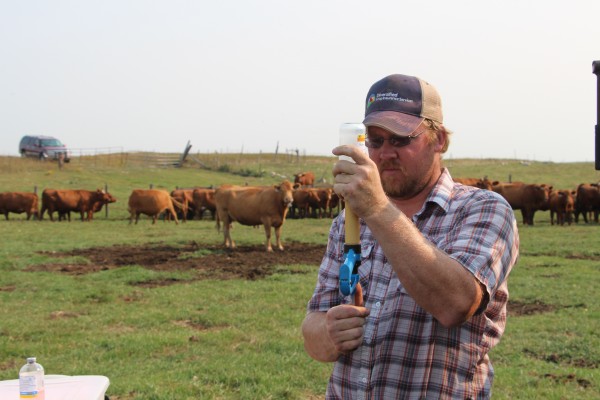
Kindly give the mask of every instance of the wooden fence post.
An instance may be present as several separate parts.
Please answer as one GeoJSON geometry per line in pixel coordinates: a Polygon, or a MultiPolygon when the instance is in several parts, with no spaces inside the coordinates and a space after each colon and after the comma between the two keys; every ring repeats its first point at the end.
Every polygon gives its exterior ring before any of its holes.
{"type": "MultiPolygon", "coordinates": [[[[108,219],[109,215],[109,203],[106,203],[105,208],[105,218],[108,219]]],[[[106,184],[105,182],[105,187],[104,189],[106,193],[109,193],[108,188],[107,182],[106,184]]]]}

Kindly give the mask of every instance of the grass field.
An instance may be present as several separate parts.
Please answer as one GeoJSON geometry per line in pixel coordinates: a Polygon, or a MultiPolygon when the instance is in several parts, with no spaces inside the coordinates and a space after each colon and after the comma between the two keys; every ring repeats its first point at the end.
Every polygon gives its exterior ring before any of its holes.
{"type": "MultiPolygon", "coordinates": [[[[272,184],[301,171],[312,170],[317,177],[331,181],[332,157],[287,157],[262,154],[198,156],[208,170],[191,163],[179,169],[132,163],[122,157],[82,157],[59,170],[56,164],[10,157],[0,158],[0,191],[31,191],[35,188],[90,189],[107,186],[118,201],[110,206],[107,218],[103,210],[91,223],[73,222],[26,221],[23,215],[11,214],[9,221],[0,220],[0,379],[15,379],[27,356],[36,356],[48,374],[83,375],[105,375],[112,381],[107,394],[112,400],[157,399],[322,399],[332,365],[314,362],[304,353],[299,326],[315,283],[318,261],[286,260],[286,252],[275,255],[275,261],[260,270],[259,256],[248,256],[243,265],[257,264],[244,279],[228,276],[218,269],[185,267],[203,263],[207,254],[231,261],[230,271],[235,271],[237,261],[218,249],[222,239],[209,219],[178,224],[158,222],[155,226],[145,217],[136,225],[128,225],[127,198],[133,188],[167,188],[216,185],[227,183],[272,184]],[[146,249],[156,263],[111,265],[99,259],[90,260],[84,251],[95,248],[98,255],[112,256],[116,246],[127,246],[125,253],[146,249]],[[170,264],[181,268],[162,268],[158,250],[160,246],[182,250],[170,264]]],[[[537,212],[534,226],[520,226],[521,256],[509,280],[511,310],[504,338],[490,355],[496,371],[494,399],[600,399],[600,299],[597,288],[600,277],[600,225],[550,226],[548,212],[537,212]]],[[[600,181],[591,163],[527,163],[511,160],[446,160],[453,176],[546,183],[562,189],[575,188],[579,183],[600,181]]],[[[325,245],[329,220],[287,220],[283,230],[284,244],[325,245]]],[[[248,248],[263,244],[263,230],[236,225],[232,233],[238,245],[248,248]]]]}

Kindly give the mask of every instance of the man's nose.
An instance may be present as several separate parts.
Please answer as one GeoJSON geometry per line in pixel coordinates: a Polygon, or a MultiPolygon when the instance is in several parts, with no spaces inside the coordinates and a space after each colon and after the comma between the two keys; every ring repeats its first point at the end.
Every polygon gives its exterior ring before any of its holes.
{"type": "Polygon", "coordinates": [[[378,149],[379,157],[385,159],[397,158],[398,156],[398,151],[397,153],[398,148],[393,146],[387,140],[383,142],[382,146],[378,149]]]}

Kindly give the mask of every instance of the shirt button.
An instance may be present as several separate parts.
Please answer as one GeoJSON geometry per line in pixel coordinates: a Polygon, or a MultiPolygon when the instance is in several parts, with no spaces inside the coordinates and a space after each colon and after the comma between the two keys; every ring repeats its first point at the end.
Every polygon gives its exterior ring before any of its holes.
{"type": "Polygon", "coordinates": [[[381,302],[378,301],[375,305],[378,309],[381,305],[381,302]]]}
{"type": "Polygon", "coordinates": [[[362,383],[367,383],[367,378],[365,377],[362,378],[362,383]]]}

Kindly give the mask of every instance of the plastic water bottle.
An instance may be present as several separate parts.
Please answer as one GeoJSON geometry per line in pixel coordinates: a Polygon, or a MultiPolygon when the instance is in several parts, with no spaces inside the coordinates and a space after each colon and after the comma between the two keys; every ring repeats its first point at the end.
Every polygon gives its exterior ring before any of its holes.
{"type": "Polygon", "coordinates": [[[28,399],[43,400],[45,399],[44,380],[44,370],[42,366],[36,362],[36,357],[29,357],[26,364],[21,368],[19,373],[20,399],[28,399]]]}

